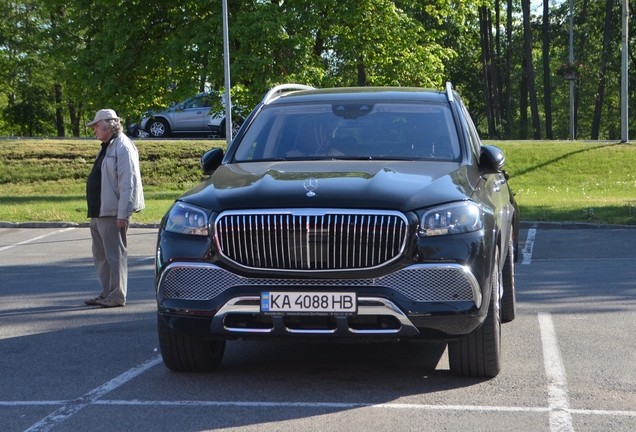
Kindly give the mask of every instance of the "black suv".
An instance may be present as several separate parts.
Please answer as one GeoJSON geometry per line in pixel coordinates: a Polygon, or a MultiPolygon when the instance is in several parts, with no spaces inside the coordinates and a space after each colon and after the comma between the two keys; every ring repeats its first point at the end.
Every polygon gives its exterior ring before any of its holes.
{"type": "Polygon", "coordinates": [[[179,198],[163,218],[157,242],[156,285],[159,342],[164,362],[173,371],[211,371],[220,365],[227,340],[282,338],[301,340],[372,341],[411,339],[448,341],[450,370],[457,375],[493,377],[501,368],[501,323],[514,320],[516,307],[514,274],[519,214],[503,168],[505,156],[497,147],[482,145],[465,105],[449,83],[443,92],[416,88],[351,88],[317,89],[301,85],[282,85],[271,90],[249,115],[225,154],[216,148],[203,155],[202,168],[208,178],[179,198]]]}

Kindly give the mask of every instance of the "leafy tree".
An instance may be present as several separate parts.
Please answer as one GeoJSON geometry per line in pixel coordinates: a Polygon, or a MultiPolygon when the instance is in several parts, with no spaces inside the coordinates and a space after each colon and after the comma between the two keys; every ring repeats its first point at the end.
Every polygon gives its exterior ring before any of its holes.
{"type": "MultiPolygon", "coordinates": [[[[540,120],[545,120],[547,137],[569,138],[569,86],[559,78],[551,79],[554,69],[568,60],[569,33],[568,2],[545,2],[542,15],[530,15],[529,0],[361,0],[319,0],[309,3],[298,0],[228,0],[232,96],[235,112],[244,116],[274,84],[296,82],[317,86],[400,85],[438,88],[450,80],[463,96],[483,135],[525,139],[540,132],[540,120]],[[528,132],[528,107],[532,113],[532,133],[528,132]]],[[[0,2],[0,112],[0,133],[23,135],[87,135],[84,125],[99,108],[110,107],[131,122],[144,111],[163,107],[204,90],[224,90],[222,10],[219,0],[74,0],[25,0],[0,2]]],[[[574,0],[575,30],[575,59],[586,65],[582,78],[576,81],[576,130],[580,137],[617,138],[620,127],[620,2],[574,0]]],[[[636,56],[630,50],[630,101],[636,100],[636,56]]],[[[636,43],[636,21],[631,19],[629,32],[632,44],[636,43]]],[[[630,110],[630,121],[636,121],[636,110],[630,110]]]]}
{"type": "Polygon", "coordinates": [[[51,77],[49,73],[45,54],[48,46],[39,38],[46,21],[36,1],[18,3],[12,2],[4,3],[1,10],[5,19],[1,27],[0,51],[2,70],[1,75],[3,83],[0,88],[5,92],[7,103],[3,110],[6,132],[13,135],[33,135],[49,134],[54,130],[51,77]]]}
{"type": "MultiPolygon", "coordinates": [[[[317,86],[404,85],[439,87],[442,82],[445,61],[453,55],[452,50],[445,49],[437,42],[442,32],[434,28],[425,28],[423,24],[389,0],[358,0],[345,3],[333,0],[320,0],[312,3],[310,9],[304,1],[293,0],[282,2],[231,3],[230,25],[232,81],[241,83],[254,93],[251,102],[255,103],[274,84],[293,81],[317,86]]],[[[419,7],[414,1],[406,5],[414,9],[419,7]]]]}

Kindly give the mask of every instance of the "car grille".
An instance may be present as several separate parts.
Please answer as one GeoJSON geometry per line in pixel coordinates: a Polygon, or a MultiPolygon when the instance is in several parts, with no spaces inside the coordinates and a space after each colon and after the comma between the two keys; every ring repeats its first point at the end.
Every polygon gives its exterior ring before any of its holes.
{"type": "Polygon", "coordinates": [[[215,232],[217,245],[221,254],[230,260],[245,267],[257,269],[298,270],[340,270],[369,269],[389,263],[399,258],[407,243],[408,223],[403,214],[396,212],[350,212],[335,210],[304,210],[261,212],[225,212],[218,217],[215,223],[215,232]]]}
{"type": "Polygon", "coordinates": [[[417,264],[377,278],[361,279],[277,279],[243,277],[213,265],[205,264],[174,263],[164,272],[159,286],[164,299],[199,300],[210,300],[218,296],[228,289],[235,287],[257,287],[257,290],[303,290],[378,287],[391,289],[416,302],[439,302],[472,301],[479,305],[481,304],[481,296],[477,282],[471,272],[465,267],[455,264],[417,264]]]}

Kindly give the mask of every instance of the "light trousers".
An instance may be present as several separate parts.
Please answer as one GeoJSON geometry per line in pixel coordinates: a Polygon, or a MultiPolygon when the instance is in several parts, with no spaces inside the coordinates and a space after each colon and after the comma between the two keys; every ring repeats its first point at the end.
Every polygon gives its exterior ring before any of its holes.
{"type": "Polygon", "coordinates": [[[110,298],[118,304],[124,305],[126,303],[127,287],[127,233],[128,225],[124,228],[117,227],[117,217],[100,217],[98,218],[91,218],[90,227],[92,239],[92,252],[98,279],[102,287],[102,296],[106,298],[110,298]]]}

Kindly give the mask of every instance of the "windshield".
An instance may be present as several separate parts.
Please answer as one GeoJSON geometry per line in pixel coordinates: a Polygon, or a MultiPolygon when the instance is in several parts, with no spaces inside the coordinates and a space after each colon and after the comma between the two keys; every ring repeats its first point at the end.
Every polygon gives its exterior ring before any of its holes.
{"type": "Polygon", "coordinates": [[[234,157],[236,162],[268,160],[365,159],[413,159],[458,160],[461,155],[459,142],[453,118],[449,106],[440,104],[386,103],[317,103],[313,105],[277,105],[264,107],[247,131],[240,143],[234,157]]]}

